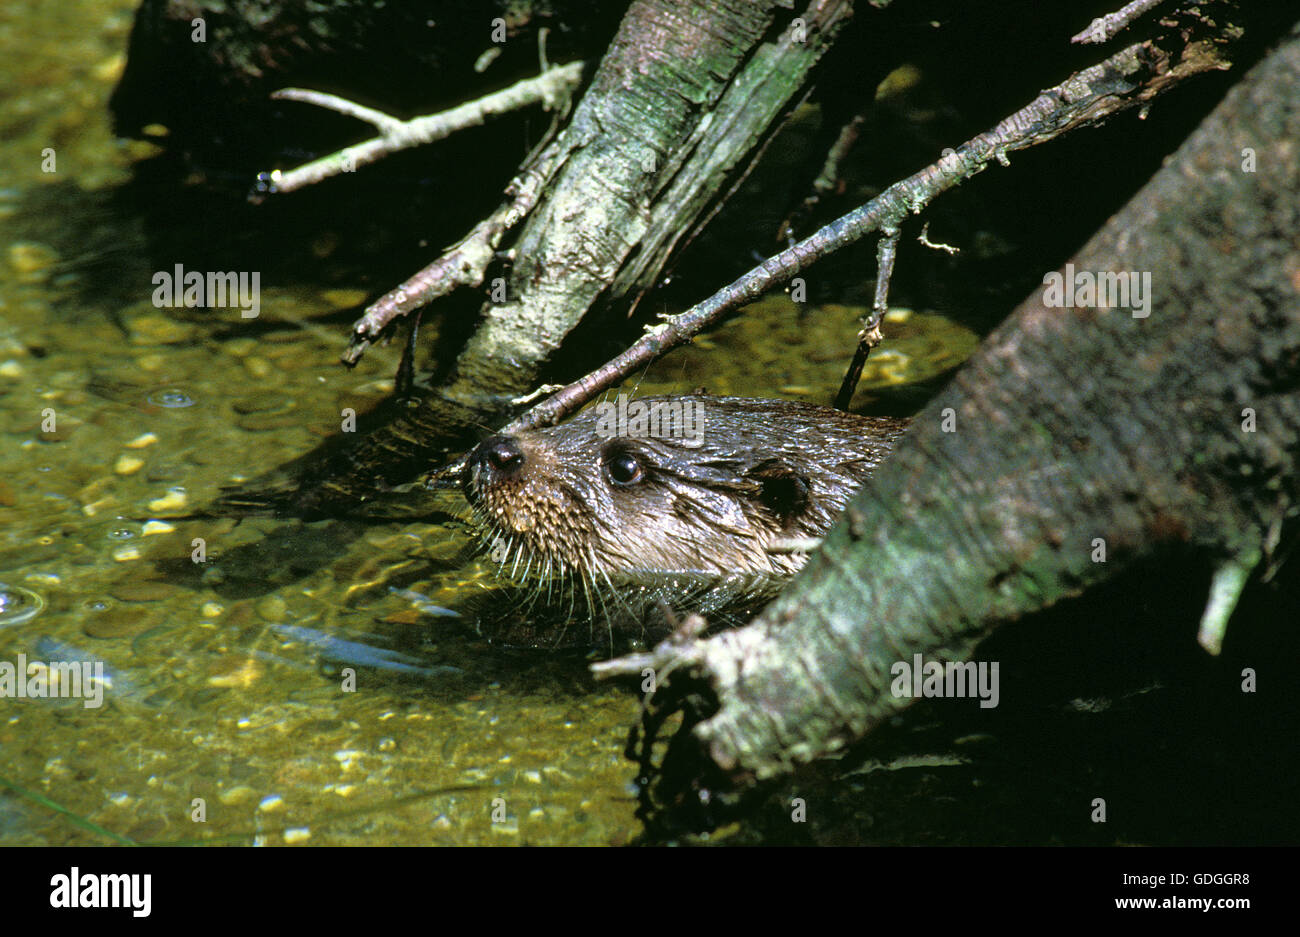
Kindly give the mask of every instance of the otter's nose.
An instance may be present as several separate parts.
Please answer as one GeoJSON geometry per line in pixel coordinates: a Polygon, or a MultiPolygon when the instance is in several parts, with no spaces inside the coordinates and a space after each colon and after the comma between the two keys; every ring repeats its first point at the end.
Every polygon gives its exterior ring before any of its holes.
{"type": "Polygon", "coordinates": [[[477,446],[472,458],[473,463],[481,470],[487,470],[503,476],[513,475],[523,466],[525,459],[523,451],[515,439],[508,436],[496,436],[485,440],[477,446]]]}

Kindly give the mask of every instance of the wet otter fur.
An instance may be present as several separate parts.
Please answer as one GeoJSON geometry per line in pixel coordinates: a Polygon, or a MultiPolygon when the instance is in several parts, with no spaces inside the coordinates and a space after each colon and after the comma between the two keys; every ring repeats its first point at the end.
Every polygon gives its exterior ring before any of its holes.
{"type": "Polygon", "coordinates": [[[781,541],[822,537],[873,468],[886,456],[907,424],[903,419],[860,416],[806,403],[697,394],[620,400],[592,406],[560,426],[485,439],[467,457],[460,481],[485,547],[507,575],[531,589],[533,600],[568,601],[573,613],[604,620],[602,631],[651,634],[668,628],[656,606],[711,616],[769,598],[806,561],[806,553],[771,550],[781,541]]]}

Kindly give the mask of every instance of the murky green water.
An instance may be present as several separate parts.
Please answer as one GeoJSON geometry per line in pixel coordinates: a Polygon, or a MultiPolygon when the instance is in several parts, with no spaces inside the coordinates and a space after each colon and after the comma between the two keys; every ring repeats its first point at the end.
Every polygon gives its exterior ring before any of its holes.
{"type": "MultiPolygon", "coordinates": [[[[337,431],[341,407],[368,407],[390,390],[398,353],[377,347],[350,373],[337,364],[344,331],[310,324],[314,316],[357,302],[358,290],[332,284],[287,287],[263,282],[259,321],[287,327],[241,334],[238,309],[157,309],[135,219],[110,199],[151,147],[112,139],[105,103],[121,68],[132,3],[25,0],[0,9],[0,166],[0,580],[45,604],[38,614],[0,629],[0,662],[90,661],[104,664],[103,705],[91,709],[78,699],[0,699],[0,843],[17,844],[225,841],[283,843],[623,843],[638,833],[622,748],[638,702],[626,692],[592,682],[583,656],[503,651],[479,640],[465,623],[442,615],[491,583],[486,565],[463,557],[463,533],[427,525],[171,519],[199,509],[222,487],[273,468],[337,431]],[[116,273],[108,285],[92,255],[106,246],[116,273]],[[68,238],[68,230],[93,231],[92,245],[68,238]],[[356,670],[355,687],[344,687],[344,667],[356,670]]],[[[642,388],[829,397],[841,374],[854,311],[836,307],[799,319],[779,296],[654,369],[642,388]]],[[[931,316],[893,322],[891,343],[874,356],[865,383],[893,383],[952,367],[973,347],[974,337],[931,316]]]]}

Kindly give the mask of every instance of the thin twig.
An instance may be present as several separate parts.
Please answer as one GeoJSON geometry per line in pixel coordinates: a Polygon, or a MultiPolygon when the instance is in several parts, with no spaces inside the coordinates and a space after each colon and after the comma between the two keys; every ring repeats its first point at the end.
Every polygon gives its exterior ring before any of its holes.
{"type": "Polygon", "coordinates": [[[929,220],[923,224],[917,239],[921,244],[932,249],[939,250],[951,255],[955,255],[959,253],[961,248],[941,242],[932,242],[928,236],[929,220]]]}
{"type": "Polygon", "coordinates": [[[272,93],[270,98],[280,100],[287,100],[310,104],[370,123],[384,136],[396,136],[404,125],[403,121],[376,109],[368,107],[333,94],[298,88],[285,88],[272,93]]]}
{"type": "Polygon", "coordinates": [[[1077,44],[1104,43],[1127,27],[1131,22],[1166,0],[1133,0],[1118,11],[1093,20],[1087,28],[1071,38],[1071,42],[1077,44]]]}
{"type": "Polygon", "coordinates": [[[442,112],[405,121],[330,94],[295,88],[284,89],[271,94],[272,98],[310,103],[371,123],[380,131],[380,136],[343,149],[286,172],[276,170],[259,177],[263,184],[258,195],[290,192],[343,172],[349,172],[395,152],[441,139],[461,130],[483,124],[487,118],[542,102],[549,110],[565,101],[580,82],[584,63],[580,61],[551,69],[536,77],[523,80],[507,88],[442,112]]]}
{"type": "Polygon", "coordinates": [[[415,372],[419,333],[422,315],[422,310],[417,310],[411,321],[411,325],[395,381],[395,396],[400,399],[410,397],[414,388],[415,380],[415,372]]]}
{"type": "Polygon", "coordinates": [[[845,375],[835,401],[835,408],[847,411],[871,349],[877,346],[883,339],[880,326],[888,305],[888,288],[892,275],[900,232],[897,228],[885,228],[878,245],[878,270],[872,312],[865,321],[859,335],[858,345],[853,359],[845,375]]]}
{"type": "Polygon", "coordinates": [[[841,166],[856,143],[866,122],[866,113],[859,113],[842,126],[836,140],[828,151],[821,170],[811,186],[811,190],[801,203],[780,225],[777,235],[778,240],[784,241],[793,237],[794,233],[812,214],[823,196],[836,189],[841,180],[841,166]]]}

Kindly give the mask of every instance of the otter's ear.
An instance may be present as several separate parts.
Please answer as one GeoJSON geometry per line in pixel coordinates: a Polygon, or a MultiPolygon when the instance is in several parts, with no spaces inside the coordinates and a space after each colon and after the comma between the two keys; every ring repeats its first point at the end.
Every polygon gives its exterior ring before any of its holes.
{"type": "Polygon", "coordinates": [[[765,509],[784,526],[789,526],[808,509],[811,499],[811,485],[807,477],[797,472],[787,464],[775,459],[762,462],[747,473],[759,487],[758,499],[765,509]]]}

